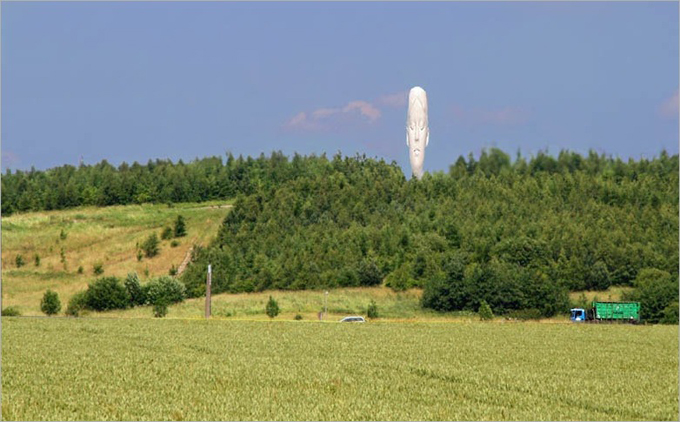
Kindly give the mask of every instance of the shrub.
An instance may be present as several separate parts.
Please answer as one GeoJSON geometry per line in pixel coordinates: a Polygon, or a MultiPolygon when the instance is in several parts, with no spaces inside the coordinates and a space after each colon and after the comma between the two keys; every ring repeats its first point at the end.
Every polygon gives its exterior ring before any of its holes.
{"type": "Polygon", "coordinates": [[[60,312],[61,308],[61,303],[57,293],[49,289],[45,293],[41,301],[40,307],[42,312],[49,316],[54,315],[60,312]]]}
{"type": "Polygon", "coordinates": [[[1,314],[3,316],[20,316],[21,314],[17,307],[11,306],[5,307],[7,308],[2,309],[1,314]]]}
{"type": "Polygon", "coordinates": [[[159,299],[153,306],[153,311],[154,317],[158,318],[162,318],[166,316],[168,312],[168,304],[166,300],[164,299],[159,299]]]}
{"type": "Polygon", "coordinates": [[[161,234],[161,239],[163,240],[167,240],[172,238],[173,236],[173,230],[171,227],[167,226],[165,226],[161,234]]]}
{"type": "Polygon", "coordinates": [[[116,309],[124,309],[128,307],[131,301],[128,292],[123,284],[115,277],[103,277],[88,285],[87,296],[87,308],[97,311],[104,311],[116,309]]]}
{"type": "Polygon", "coordinates": [[[78,267],[77,272],[78,274],[82,274],[84,273],[84,269],[82,265],[78,267]]]}
{"type": "Polygon", "coordinates": [[[174,248],[175,247],[176,247],[181,243],[178,241],[173,239],[170,243],[170,246],[174,248]]]}
{"type": "Polygon", "coordinates": [[[296,314],[294,318],[297,322],[298,321],[303,319],[302,315],[298,314],[296,314]]]}
{"type": "Polygon", "coordinates": [[[71,316],[75,317],[79,317],[87,308],[87,291],[82,291],[76,293],[70,298],[65,314],[71,316]]]}
{"type": "Polygon", "coordinates": [[[37,254],[35,254],[34,257],[34,265],[37,267],[39,267],[41,263],[41,259],[39,255],[37,254]]]}
{"type": "Polygon", "coordinates": [[[372,319],[373,318],[378,318],[379,316],[377,305],[375,301],[371,300],[368,306],[367,311],[367,317],[372,319]]]}
{"type": "Polygon", "coordinates": [[[141,250],[137,250],[137,255],[136,255],[138,263],[139,262],[141,262],[143,258],[143,252],[141,250]]]}
{"type": "Polygon", "coordinates": [[[15,263],[18,268],[22,267],[25,263],[22,255],[20,254],[18,254],[15,259],[15,263]]]}
{"type": "Polygon", "coordinates": [[[146,256],[146,257],[151,258],[155,256],[160,252],[159,245],[160,242],[156,233],[152,233],[141,245],[142,250],[146,256]]]}
{"type": "Polygon", "coordinates": [[[388,275],[385,279],[385,285],[391,288],[396,291],[403,291],[413,287],[417,287],[417,281],[412,278],[411,271],[411,267],[407,264],[403,264],[397,269],[388,275]]]}
{"type": "Polygon", "coordinates": [[[676,302],[670,304],[664,309],[662,319],[661,317],[660,323],[665,324],[678,324],[679,320],[679,304],[676,300],[676,302]]]}
{"type": "Polygon", "coordinates": [[[182,237],[186,235],[186,228],[184,219],[182,215],[178,215],[174,226],[174,236],[177,237],[182,237]]]}
{"type": "Polygon", "coordinates": [[[357,269],[357,273],[359,285],[365,286],[380,285],[382,282],[382,274],[380,270],[376,264],[374,260],[363,260],[359,265],[357,269]]]}
{"type": "Polygon", "coordinates": [[[494,317],[494,315],[491,309],[491,308],[485,300],[481,300],[480,306],[478,312],[479,315],[481,320],[492,320],[494,317]]]}
{"type": "Polygon", "coordinates": [[[521,310],[515,310],[508,313],[508,317],[517,319],[522,320],[534,320],[541,319],[543,315],[540,310],[536,309],[523,309],[521,310]]]}
{"type": "Polygon", "coordinates": [[[186,296],[186,289],[183,283],[176,279],[168,276],[165,276],[154,279],[142,287],[145,292],[147,304],[155,305],[161,301],[164,301],[168,304],[182,302],[186,296]]]}
{"type": "Polygon", "coordinates": [[[103,264],[104,263],[98,262],[93,265],[93,271],[94,275],[100,275],[104,273],[103,264]]]}
{"type": "Polygon", "coordinates": [[[60,233],[60,240],[66,240],[67,236],[67,233],[62,229],[60,233]]]}
{"type": "MultiPolygon", "coordinates": [[[[640,301],[640,316],[642,320],[652,323],[657,323],[664,319],[667,307],[672,304],[678,302],[678,281],[670,273],[654,268],[647,268],[640,270],[634,282],[635,290],[629,293],[623,295],[623,300],[640,301]]],[[[672,317],[672,308],[669,308],[669,318],[672,317]]]]}
{"type": "Polygon", "coordinates": [[[274,298],[270,296],[265,309],[266,314],[271,318],[275,317],[279,314],[280,310],[277,301],[273,299],[274,298]]]}
{"type": "Polygon", "coordinates": [[[178,270],[176,266],[173,264],[169,270],[169,274],[170,276],[174,276],[177,275],[178,270]]]}
{"type": "Polygon", "coordinates": [[[142,287],[138,275],[135,273],[129,273],[126,278],[124,284],[130,298],[130,302],[132,306],[140,306],[145,304],[147,300],[145,291],[142,287]]]}

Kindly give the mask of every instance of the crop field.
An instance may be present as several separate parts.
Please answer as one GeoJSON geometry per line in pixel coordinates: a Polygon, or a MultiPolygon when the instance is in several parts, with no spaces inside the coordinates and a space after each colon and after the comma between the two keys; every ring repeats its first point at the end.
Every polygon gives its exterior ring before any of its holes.
{"type": "Polygon", "coordinates": [[[165,204],[151,204],[103,207],[86,207],[67,210],[24,213],[2,218],[2,307],[15,306],[25,315],[40,315],[40,300],[46,289],[50,288],[58,293],[64,308],[71,295],[84,288],[97,277],[93,273],[93,266],[98,263],[102,264],[105,275],[125,276],[129,272],[135,271],[143,278],[168,274],[172,266],[178,267],[193,244],[207,244],[214,236],[228,210],[223,202],[217,202],[176,204],[171,207],[165,204]],[[163,227],[171,226],[178,215],[182,215],[186,220],[187,236],[176,239],[179,245],[171,247],[171,240],[161,240],[160,254],[152,258],[137,259],[138,245],[154,232],[160,237],[163,227]],[[19,267],[16,263],[16,255],[21,255],[25,263],[19,267]],[[36,254],[40,259],[38,266],[35,259],[36,254]]]}
{"type": "Polygon", "coordinates": [[[544,420],[678,420],[678,326],[589,325],[491,322],[383,323],[350,324],[284,321],[243,321],[183,319],[2,318],[2,416],[4,420],[544,420]]]}

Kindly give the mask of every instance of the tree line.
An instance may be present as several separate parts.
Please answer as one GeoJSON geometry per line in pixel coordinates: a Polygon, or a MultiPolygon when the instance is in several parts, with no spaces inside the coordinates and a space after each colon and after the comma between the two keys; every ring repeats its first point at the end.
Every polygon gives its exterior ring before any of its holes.
{"type": "Polygon", "coordinates": [[[291,161],[280,152],[273,152],[268,158],[263,153],[258,159],[238,157],[228,154],[226,161],[219,157],[210,157],[185,163],[181,160],[174,164],[171,160],[150,160],[145,165],[134,162],[131,166],[125,162],[116,167],[104,160],[97,164],[78,166],[66,165],[42,171],[33,169],[26,171],[8,169],[2,177],[2,215],[9,215],[15,212],[65,209],[84,205],[101,206],[152,203],[200,202],[210,200],[230,198],[238,194],[250,194],[261,188],[296,177],[303,158],[296,154],[291,161]]]}
{"type": "MultiPolygon", "coordinates": [[[[305,176],[258,188],[253,194],[240,194],[234,208],[226,218],[213,245],[195,249],[191,264],[182,277],[190,297],[204,294],[205,267],[211,262],[214,270],[213,286],[214,292],[245,292],[269,289],[301,289],[384,284],[395,289],[424,288],[423,305],[440,310],[477,310],[483,300],[498,314],[527,309],[548,317],[569,307],[567,292],[578,290],[604,290],[613,285],[633,286],[641,269],[657,269],[678,278],[678,157],[663,153],[653,160],[624,161],[591,152],[587,157],[563,150],[556,158],[542,153],[528,160],[520,156],[514,160],[496,148],[482,153],[479,159],[460,157],[446,172],[428,174],[421,180],[407,180],[398,165],[360,156],[308,157],[304,160],[305,176]]],[[[677,288],[673,297],[664,300],[677,302],[677,288]]]]}
{"type": "Polygon", "coordinates": [[[585,156],[565,150],[554,156],[542,152],[528,159],[519,154],[513,159],[500,149],[491,149],[478,156],[459,157],[446,172],[427,173],[421,181],[406,178],[398,164],[359,156],[285,156],[279,152],[257,158],[212,157],[190,162],[150,161],[145,165],[123,163],[117,168],[104,161],[94,166],[64,166],[46,171],[8,172],[2,177],[2,213],[89,205],[197,201],[237,197],[235,205],[224,221],[214,242],[205,248],[195,248],[191,264],[182,276],[189,297],[204,295],[205,269],[210,262],[214,268],[213,292],[245,292],[272,289],[302,289],[385,284],[395,289],[424,288],[423,305],[438,310],[477,310],[484,301],[498,315],[522,309],[548,316],[568,308],[567,291],[604,290],[612,285],[643,286],[655,296],[654,311],[659,318],[673,302],[677,311],[678,249],[678,157],[662,151],[657,158],[624,161],[591,151],[585,156]],[[664,284],[671,280],[677,288],[650,286],[649,274],[664,274],[664,284]]]}

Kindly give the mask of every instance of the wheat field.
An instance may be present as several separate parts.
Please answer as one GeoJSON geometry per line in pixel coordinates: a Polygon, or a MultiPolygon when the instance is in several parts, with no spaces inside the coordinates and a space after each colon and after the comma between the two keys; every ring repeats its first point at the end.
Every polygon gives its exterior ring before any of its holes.
{"type": "Polygon", "coordinates": [[[97,319],[2,317],[2,416],[4,420],[678,420],[678,326],[595,325],[485,322],[431,323],[370,323],[363,324],[293,321],[241,321],[185,319],[97,319]]]}

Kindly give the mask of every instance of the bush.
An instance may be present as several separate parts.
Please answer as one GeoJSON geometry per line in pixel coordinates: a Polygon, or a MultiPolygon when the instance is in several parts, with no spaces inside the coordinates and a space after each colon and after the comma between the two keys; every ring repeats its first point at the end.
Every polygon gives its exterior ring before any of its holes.
{"type": "Polygon", "coordinates": [[[418,285],[417,281],[412,277],[411,272],[411,267],[407,264],[403,264],[397,269],[388,275],[385,279],[385,285],[391,288],[396,291],[403,291],[418,285]]]}
{"type": "Polygon", "coordinates": [[[146,291],[142,287],[138,275],[135,273],[129,273],[126,278],[124,284],[130,298],[131,306],[140,306],[146,304],[147,300],[146,295],[146,291]]]}
{"type": "Polygon", "coordinates": [[[367,286],[380,285],[382,282],[382,274],[380,270],[376,264],[374,260],[363,260],[359,265],[357,269],[357,273],[359,285],[363,286],[367,286]]]}
{"type": "Polygon", "coordinates": [[[169,270],[169,275],[172,276],[176,276],[178,271],[177,267],[173,264],[169,270]]]}
{"type": "Polygon", "coordinates": [[[678,281],[668,272],[652,268],[646,268],[640,270],[634,282],[635,290],[622,296],[624,300],[636,301],[640,302],[640,318],[646,322],[657,323],[665,319],[666,312],[672,319],[672,307],[666,311],[667,307],[672,304],[678,302],[678,281]]]}
{"type": "Polygon", "coordinates": [[[174,236],[177,237],[182,237],[186,235],[186,228],[184,219],[182,215],[178,215],[174,226],[174,236]]]}
{"type": "Polygon", "coordinates": [[[41,259],[39,255],[37,254],[35,254],[34,257],[34,265],[37,267],[39,267],[41,263],[41,259]]]}
{"type": "Polygon", "coordinates": [[[170,246],[174,248],[175,247],[176,247],[181,243],[178,241],[173,239],[170,243],[170,246]]]}
{"type": "Polygon", "coordinates": [[[279,314],[280,310],[277,302],[278,301],[274,300],[270,295],[268,303],[266,305],[265,311],[267,315],[271,318],[275,317],[279,314]]]}
{"type": "Polygon", "coordinates": [[[493,310],[492,312],[491,308],[485,300],[481,300],[480,306],[478,312],[479,315],[481,320],[492,320],[494,317],[493,310]]]}
{"type": "Polygon", "coordinates": [[[368,306],[367,311],[367,317],[372,319],[374,318],[378,318],[379,316],[377,305],[375,301],[371,300],[368,306]]]}
{"type": "Polygon", "coordinates": [[[15,259],[15,263],[18,268],[22,267],[25,263],[22,255],[20,254],[18,254],[15,259]]]}
{"type": "Polygon", "coordinates": [[[167,226],[163,229],[163,230],[161,234],[161,239],[163,240],[167,240],[172,238],[173,236],[173,230],[171,227],[167,226]]]}
{"type": "Polygon", "coordinates": [[[182,302],[186,296],[186,289],[183,283],[176,279],[168,276],[164,276],[154,279],[142,287],[146,297],[146,303],[154,305],[163,301],[167,304],[182,302]]]}
{"type": "Polygon", "coordinates": [[[298,321],[303,319],[302,315],[298,314],[296,314],[294,318],[297,322],[298,321]]]}
{"type": "Polygon", "coordinates": [[[78,274],[82,274],[84,273],[84,269],[82,265],[78,267],[77,272],[78,274]]]}
{"type": "Polygon", "coordinates": [[[104,273],[103,264],[104,263],[98,262],[93,265],[93,271],[94,275],[100,275],[104,273]]]}
{"type": "Polygon", "coordinates": [[[543,317],[549,317],[568,310],[569,300],[566,290],[550,280],[540,271],[505,262],[493,261],[483,264],[474,263],[465,265],[464,260],[454,256],[443,264],[444,272],[443,279],[434,279],[425,284],[422,299],[423,306],[444,312],[465,310],[477,311],[484,300],[496,314],[502,314],[523,309],[538,309],[543,317]]]}
{"type": "Polygon", "coordinates": [[[160,243],[158,237],[156,233],[152,233],[141,245],[142,250],[146,256],[146,257],[151,258],[155,256],[160,252],[159,243],[160,243]]]}
{"type": "Polygon", "coordinates": [[[162,318],[166,316],[168,312],[168,302],[164,299],[159,299],[153,306],[153,311],[154,317],[158,318],[162,318]]]}
{"type": "Polygon", "coordinates": [[[523,309],[521,310],[515,310],[508,313],[507,317],[514,318],[520,320],[536,320],[542,318],[542,314],[540,310],[536,309],[523,309]]]}
{"type": "Polygon", "coordinates": [[[131,300],[128,292],[124,285],[115,277],[103,277],[88,285],[86,304],[88,308],[97,311],[104,311],[116,309],[125,309],[129,307],[131,300]]]}
{"type": "Polygon", "coordinates": [[[75,317],[79,317],[87,308],[87,291],[82,291],[76,293],[70,298],[65,314],[71,316],[75,317]]]}
{"type": "Polygon", "coordinates": [[[664,309],[662,319],[661,317],[660,323],[665,324],[678,324],[679,320],[679,302],[675,302],[670,304],[664,309]]]}
{"type": "Polygon", "coordinates": [[[143,252],[141,250],[137,250],[137,255],[136,255],[138,263],[139,262],[141,262],[143,258],[143,252]]]}
{"type": "Polygon", "coordinates": [[[2,309],[1,314],[3,316],[20,316],[21,314],[17,307],[11,306],[5,307],[7,308],[2,309]]]}
{"type": "Polygon", "coordinates": [[[54,315],[60,312],[61,308],[61,303],[57,293],[49,289],[45,293],[41,301],[40,307],[42,312],[49,316],[54,315]]]}
{"type": "Polygon", "coordinates": [[[67,236],[67,233],[62,229],[60,233],[60,240],[66,240],[67,236]]]}

